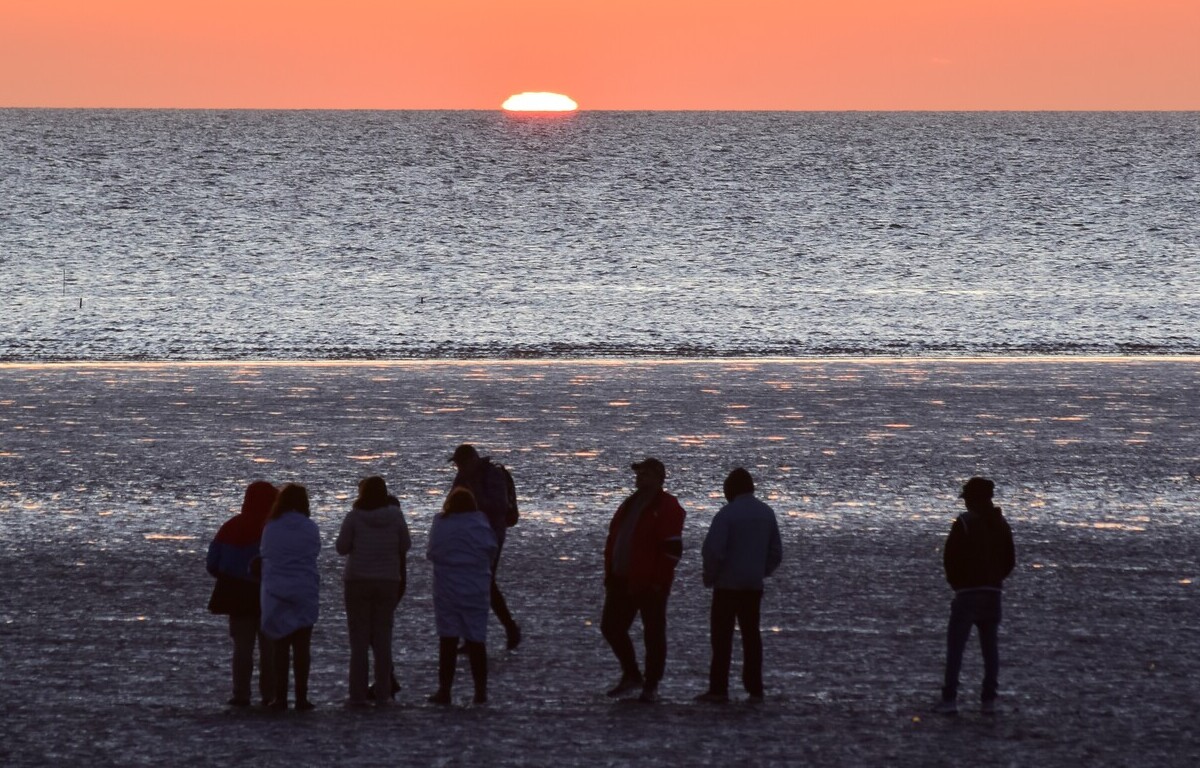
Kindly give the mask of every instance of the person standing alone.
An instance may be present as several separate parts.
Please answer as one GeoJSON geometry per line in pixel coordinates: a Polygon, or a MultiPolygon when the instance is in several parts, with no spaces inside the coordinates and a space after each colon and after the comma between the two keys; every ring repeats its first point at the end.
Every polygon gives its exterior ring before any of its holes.
{"type": "Polygon", "coordinates": [[[652,457],[631,465],[635,473],[635,492],[620,505],[611,522],[604,552],[605,568],[604,577],[605,595],[600,629],[621,665],[622,676],[616,686],[607,692],[608,697],[618,697],[641,687],[640,700],[649,703],[658,702],[658,686],[664,674],[667,651],[666,609],[675,569],[682,555],[682,530],[686,514],[675,497],[663,489],[666,472],[663,463],[652,457]],[[635,650],[628,633],[637,614],[641,616],[645,649],[645,676],[639,671],[635,650]]]}
{"type": "Polygon", "coordinates": [[[507,528],[516,523],[516,509],[514,495],[510,493],[509,476],[506,469],[492,461],[490,457],[481,457],[473,445],[464,443],[458,446],[449,459],[458,469],[451,486],[470,490],[480,510],[484,513],[495,534],[497,545],[492,563],[492,578],[490,588],[490,608],[505,628],[507,649],[514,650],[522,640],[522,631],[511,613],[496,580],[496,572],[506,536],[507,528]]]}
{"type": "Polygon", "coordinates": [[[981,694],[981,712],[993,715],[997,696],[999,663],[998,630],[1000,624],[1003,582],[1015,567],[1015,550],[1011,530],[999,507],[993,504],[994,482],[984,477],[972,477],[964,484],[960,495],[967,510],[955,520],[945,543],[943,561],[946,579],[954,591],[947,633],[947,654],[944,683],[938,711],[944,714],[957,714],[957,692],[963,654],[973,625],[978,628],[984,667],[984,676],[981,694]]]}
{"type": "Polygon", "coordinates": [[[714,517],[702,547],[704,585],[713,589],[710,617],[712,655],[708,690],[696,697],[697,701],[718,703],[728,701],[728,680],[730,671],[734,625],[740,627],[743,646],[743,685],[753,703],[762,702],[764,694],[762,677],[763,651],[759,622],[764,578],[772,574],[782,562],[782,545],[776,517],[772,508],[755,497],[753,478],[747,470],[739,467],[731,472],[724,482],[723,492],[728,502],[714,517]]]}

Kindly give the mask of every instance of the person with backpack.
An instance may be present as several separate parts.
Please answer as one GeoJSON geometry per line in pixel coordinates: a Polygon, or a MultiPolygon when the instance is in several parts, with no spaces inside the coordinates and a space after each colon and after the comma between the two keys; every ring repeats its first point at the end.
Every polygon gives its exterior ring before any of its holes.
{"type": "Polygon", "coordinates": [[[517,648],[522,639],[521,629],[513,617],[496,580],[499,559],[506,537],[506,529],[516,524],[519,518],[515,488],[511,473],[503,465],[493,462],[490,457],[481,457],[476,448],[471,444],[464,443],[458,446],[448,460],[458,468],[450,488],[465,488],[471,491],[478,505],[478,509],[484,513],[496,536],[497,546],[492,563],[492,579],[490,589],[490,608],[504,627],[506,635],[506,647],[510,650],[517,648]]]}
{"type": "Polygon", "coordinates": [[[937,709],[944,714],[957,714],[957,692],[963,653],[973,625],[978,628],[984,665],[984,676],[981,694],[981,712],[993,715],[997,696],[999,663],[998,640],[1003,582],[1015,567],[1015,551],[1011,529],[1000,508],[993,504],[994,482],[984,477],[972,477],[964,484],[960,495],[967,510],[955,520],[945,543],[943,561],[946,579],[954,591],[947,633],[947,655],[942,697],[937,709]]]}

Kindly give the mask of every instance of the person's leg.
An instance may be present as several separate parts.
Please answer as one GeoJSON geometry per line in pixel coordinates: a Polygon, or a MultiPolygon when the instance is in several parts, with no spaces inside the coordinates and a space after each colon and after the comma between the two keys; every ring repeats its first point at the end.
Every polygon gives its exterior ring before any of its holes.
{"type": "Polygon", "coordinates": [[[350,651],[348,680],[349,700],[351,704],[365,704],[367,700],[368,674],[368,648],[370,644],[371,618],[372,606],[369,597],[368,584],[360,581],[349,581],[344,583],[344,594],[350,651]]]}
{"type": "Polygon", "coordinates": [[[981,699],[984,703],[993,701],[997,698],[999,665],[998,632],[1001,619],[1001,593],[984,593],[980,612],[976,620],[985,671],[981,693],[981,699]]]}
{"type": "Polygon", "coordinates": [[[390,703],[392,699],[393,662],[392,657],[392,644],[395,608],[398,602],[399,582],[380,581],[376,586],[374,592],[371,619],[371,644],[375,667],[376,705],[390,703]]]}
{"type": "Polygon", "coordinates": [[[646,652],[646,668],[645,679],[647,687],[656,687],[664,676],[667,653],[666,614],[668,593],[649,592],[639,596],[638,601],[643,627],[643,635],[646,652]]]}
{"type": "Polygon", "coordinates": [[[258,693],[262,698],[263,707],[271,703],[271,699],[275,698],[275,642],[265,635],[258,629],[259,619],[254,617],[255,635],[258,641],[258,693]]]}
{"type": "Polygon", "coordinates": [[[270,706],[275,709],[287,709],[289,673],[291,636],[286,637],[272,640],[275,672],[275,681],[274,696],[270,706]]]}
{"type": "Polygon", "coordinates": [[[295,656],[294,664],[296,705],[297,710],[311,709],[313,705],[309,702],[307,694],[309,674],[311,665],[311,639],[313,628],[308,626],[293,633],[293,644],[295,656]]]}
{"type": "Polygon", "coordinates": [[[971,593],[964,593],[955,596],[952,602],[947,632],[947,654],[942,698],[943,702],[956,702],[959,677],[964,649],[973,623],[973,619],[970,601],[971,593]]]}
{"type": "Polygon", "coordinates": [[[474,686],[474,704],[483,704],[487,702],[487,684],[488,678],[486,645],[481,642],[466,641],[466,645],[474,686]]]}
{"type": "Polygon", "coordinates": [[[231,616],[229,618],[229,633],[234,645],[232,661],[232,697],[229,703],[237,705],[250,705],[250,696],[253,673],[254,644],[258,629],[258,619],[254,616],[231,616]]]}
{"type": "Polygon", "coordinates": [[[492,563],[492,578],[490,586],[490,605],[493,612],[504,627],[506,634],[506,647],[511,650],[516,648],[521,640],[521,631],[511,614],[504,596],[498,586],[496,576],[500,555],[499,549],[492,563]]]}
{"type": "Polygon", "coordinates": [[[629,631],[637,612],[637,605],[623,585],[613,585],[606,589],[604,605],[602,610],[601,633],[610,646],[621,665],[623,677],[632,680],[641,678],[634,647],[629,635],[629,631]]]}
{"type": "Polygon", "coordinates": [[[713,589],[710,611],[710,635],[711,655],[708,693],[728,695],[728,683],[731,661],[732,645],[735,617],[735,603],[729,590],[713,589]]]}
{"type": "Polygon", "coordinates": [[[439,686],[437,691],[429,699],[432,703],[441,704],[451,704],[451,691],[455,675],[458,650],[458,637],[439,637],[438,668],[438,678],[439,686]]]}
{"type": "Polygon", "coordinates": [[[737,622],[741,632],[743,647],[743,685],[749,696],[761,698],[764,694],[762,677],[763,663],[763,648],[760,627],[760,615],[763,592],[759,590],[740,590],[737,597],[737,622]]]}

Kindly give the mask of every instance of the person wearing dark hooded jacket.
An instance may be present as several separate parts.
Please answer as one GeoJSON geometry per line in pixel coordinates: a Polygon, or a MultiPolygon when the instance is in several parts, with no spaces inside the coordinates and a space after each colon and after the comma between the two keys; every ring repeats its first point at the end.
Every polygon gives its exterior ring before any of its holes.
{"type": "Polygon", "coordinates": [[[335,544],[336,552],[347,557],[344,575],[344,592],[350,647],[349,690],[348,706],[365,706],[368,702],[368,649],[374,657],[374,696],[377,707],[390,703],[393,684],[392,642],[395,611],[406,589],[406,558],[411,545],[410,532],[398,500],[389,494],[383,477],[371,476],[359,482],[359,495],[343,522],[335,544]]]}
{"type": "Polygon", "coordinates": [[[259,691],[264,706],[274,697],[274,670],[272,656],[272,642],[260,633],[260,582],[251,565],[258,558],[263,529],[277,495],[277,489],[266,481],[255,481],[246,488],[240,513],[227,520],[219,529],[207,551],[206,570],[217,579],[208,607],[211,613],[229,615],[229,635],[233,641],[232,674],[232,696],[227,703],[233,706],[250,706],[255,643],[259,645],[259,691]]]}
{"type": "Polygon", "coordinates": [[[972,477],[964,484],[960,496],[968,509],[954,521],[944,547],[943,562],[946,579],[955,592],[947,633],[947,656],[940,711],[946,714],[957,713],[957,691],[964,649],[973,626],[978,628],[984,664],[984,676],[981,694],[981,709],[984,714],[994,714],[998,687],[999,656],[998,641],[1003,583],[1015,567],[1015,551],[1011,529],[998,506],[993,505],[994,482],[984,477],[972,477]]]}

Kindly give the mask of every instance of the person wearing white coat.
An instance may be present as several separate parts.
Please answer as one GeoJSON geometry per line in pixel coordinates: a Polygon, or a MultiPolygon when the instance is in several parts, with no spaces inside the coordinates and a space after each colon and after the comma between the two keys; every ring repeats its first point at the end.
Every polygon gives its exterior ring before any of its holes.
{"type": "Polygon", "coordinates": [[[433,587],[435,622],[439,638],[439,688],[429,699],[431,703],[446,705],[450,703],[460,638],[464,641],[475,687],[474,704],[484,704],[487,700],[487,670],[486,633],[490,608],[492,573],[491,564],[498,548],[497,539],[484,513],[480,511],[474,495],[466,488],[459,487],[452,490],[444,503],[442,512],[435,517],[430,533],[426,556],[433,564],[433,587]]]}

